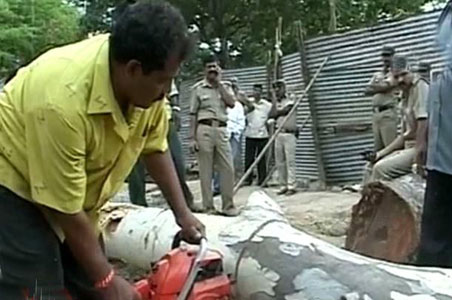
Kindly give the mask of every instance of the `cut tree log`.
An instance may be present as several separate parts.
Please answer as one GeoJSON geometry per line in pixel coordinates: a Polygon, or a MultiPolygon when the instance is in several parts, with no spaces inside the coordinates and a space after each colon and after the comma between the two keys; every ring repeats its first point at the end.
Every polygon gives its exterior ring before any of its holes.
{"type": "MultiPolygon", "coordinates": [[[[387,299],[402,300],[408,299],[439,300],[452,299],[452,270],[414,267],[394,264],[365,257],[336,247],[293,228],[287,222],[279,206],[263,192],[256,192],[251,195],[247,205],[238,217],[229,218],[217,216],[199,215],[200,220],[206,225],[209,244],[212,248],[221,251],[224,256],[225,271],[230,274],[234,271],[241,251],[244,251],[235,287],[236,299],[249,300],[271,299],[292,300],[335,300],[344,299],[389,300],[387,299]],[[250,242],[249,238],[254,231],[270,220],[276,220],[262,228],[250,242]]],[[[108,257],[124,260],[129,263],[145,268],[157,260],[170,249],[173,237],[178,230],[171,211],[154,208],[139,208],[121,205],[110,205],[101,212],[103,231],[108,257]]]]}
{"type": "Polygon", "coordinates": [[[345,248],[351,251],[375,258],[401,263],[409,263],[414,261],[419,244],[421,219],[424,196],[425,182],[421,177],[412,174],[391,181],[373,182],[364,187],[361,200],[353,207],[351,223],[348,229],[345,248]]]}

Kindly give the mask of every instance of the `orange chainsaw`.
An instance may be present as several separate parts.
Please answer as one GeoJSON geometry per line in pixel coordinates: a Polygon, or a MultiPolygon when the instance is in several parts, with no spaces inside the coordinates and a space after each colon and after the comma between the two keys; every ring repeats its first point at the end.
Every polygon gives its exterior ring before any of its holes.
{"type": "Polygon", "coordinates": [[[142,298],[142,300],[226,300],[231,299],[231,283],[229,277],[224,274],[222,256],[219,252],[208,249],[207,240],[203,238],[199,246],[183,244],[181,246],[181,236],[179,232],[174,239],[172,250],[153,266],[148,278],[135,283],[135,288],[142,298]]]}

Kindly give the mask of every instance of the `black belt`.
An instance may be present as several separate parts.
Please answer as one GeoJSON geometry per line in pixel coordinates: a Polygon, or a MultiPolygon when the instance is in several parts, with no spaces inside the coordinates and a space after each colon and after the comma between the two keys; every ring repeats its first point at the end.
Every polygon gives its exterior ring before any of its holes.
{"type": "Polygon", "coordinates": [[[298,132],[297,130],[289,129],[282,129],[281,132],[284,133],[297,134],[298,132]]]}
{"type": "Polygon", "coordinates": [[[213,127],[226,127],[227,125],[227,123],[225,122],[212,119],[202,119],[204,120],[199,120],[198,123],[201,124],[213,127]]]}
{"type": "Polygon", "coordinates": [[[392,109],[395,107],[391,105],[384,105],[382,106],[378,106],[374,107],[374,112],[378,113],[381,112],[391,109],[392,109]]]}

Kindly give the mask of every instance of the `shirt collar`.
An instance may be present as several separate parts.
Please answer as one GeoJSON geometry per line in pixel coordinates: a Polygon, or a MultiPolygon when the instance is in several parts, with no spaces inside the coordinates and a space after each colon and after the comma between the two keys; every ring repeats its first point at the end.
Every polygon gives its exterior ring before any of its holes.
{"type": "Polygon", "coordinates": [[[111,82],[110,76],[109,53],[109,42],[107,37],[101,45],[95,61],[94,72],[92,82],[91,93],[88,106],[88,114],[98,114],[111,113],[120,108],[114,96],[113,89],[111,82]]]}
{"type": "Polygon", "coordinates": [[[213,88],[211,84],[206,80],[208,79],[204,79],[202,83],[202,87],[206,87],[213,88]]]}
{"type": "MultiPolygon", "coordinates": [[[[91,90],[87,113],[90,115],[101,114],[111,114],[115,124],[114,129],[124,142],[129,138],[129,127],[126,120],[114,95],[113,89],[110,76],[109,49],[109,35],[106,35],[104,40],[100,46],[95,62],[91,90]]],[[[129,115],[132,111],[136,109],[129,109],[129,115]]]]}

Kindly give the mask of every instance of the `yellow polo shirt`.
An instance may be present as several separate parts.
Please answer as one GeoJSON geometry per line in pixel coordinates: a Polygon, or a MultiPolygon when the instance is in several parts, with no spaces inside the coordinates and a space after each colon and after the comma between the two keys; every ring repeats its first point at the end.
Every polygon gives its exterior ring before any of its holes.
{"type": "MultiPolygon", "coordinates": [[[[166,140],[168,125],[164,100],[156,101],[149,109],[130,108],[127,117],[122,113],[114,97],[109,74],[109,35],[101,35],[84,41],[49,51],[18,72],[17,76],[4,87],[4,91],[0,93],[0,184],[26,199],[68,214],[86,211],[93,223],[97,222],[99,208],[119,190],[141,153],[163,152],[167,150],[166,140]]],[[[56,225],[52,224],[61,238],[63,234],[56,225]]]]}

